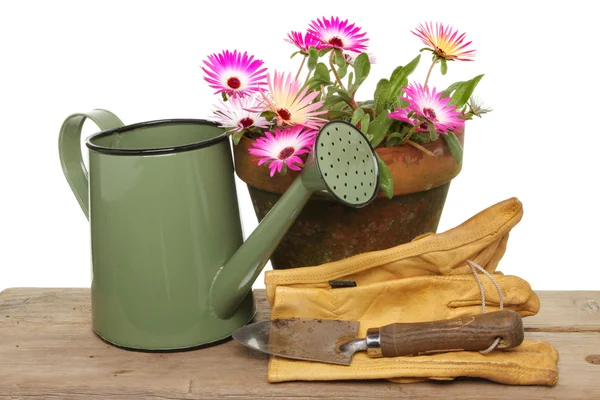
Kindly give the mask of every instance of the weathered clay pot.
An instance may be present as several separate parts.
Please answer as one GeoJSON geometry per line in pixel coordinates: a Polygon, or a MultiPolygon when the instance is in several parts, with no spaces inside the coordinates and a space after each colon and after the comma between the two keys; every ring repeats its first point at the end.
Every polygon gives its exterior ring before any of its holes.
{"type": "MultiPolygon", "coordinates": [[[[451,181],[460,171],[462,166],[456,164],[444,140],[440,139],[424,146],[434,153],[432,157],[409,145],[375,149],[389,168],[394,180],[394,197],[387,200],[382,191],[372,203],[361,209],[350,208],[321,194],[314,194],[304,208],[271,257],[272,267],[278,269],[317,265],[346,258],[360,253],[388,248],[410,241],[417,236],[427,232],[436,232],[451,181]]],[[[257,166],[257,159],[247,152],[253,141],[244,137],[238,145],[234,146],[235,168],[238,176],[247,184],[257,217],[260,221],[274,205],[294,179],[298,176],[298,172],[290,171],[284,176],[278,175],[270,177],[267,165],[257,166]]],[[[458,137],[462,145],[464,137],[461,133],[458,137]]]]}

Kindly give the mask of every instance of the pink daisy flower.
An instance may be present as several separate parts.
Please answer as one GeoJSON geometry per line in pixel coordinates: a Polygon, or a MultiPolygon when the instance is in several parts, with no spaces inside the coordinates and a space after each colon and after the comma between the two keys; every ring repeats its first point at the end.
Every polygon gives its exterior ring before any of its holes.
{"type": "Polygon", "coordinates": [[[467,50],[467,48],[472,42],[463,43],[465,37],[465,33],[460,34],[450,26],[445,26],[440,23],[435,23],[435,29],[432,23],[425,23],[425,25],[421,24],[416,28],[416,32],[410,31],[415,35],[420,38],[425,45],[431,47],[431,51],[439,57],[448,60],[453,60],[472,61],[475,54],[475,50],[467,50]]]}
{"type": "Polygon", "coordinates": [[[409,112],[407,109],[399,108],[397,110],[388,114],[388,117],[398,120],[403,121],[412,125],[417,125],[416,132],[428,131],[428,124],[413,117],[411,118],[408,117],[409,112]]]}
{"type": "Polygon", "coordinates": [[[277,129],[273,132],[266,132],[266,136],[256,139],[249,151],[251,154],[259,157],[258,166],[269,162],[270,176],[274,176],[275,172],[282,172],[284,166],[292,170],[298,171],[302,169],[303,161],[299,156],[310,152],[315,141],[317,131],[306,128],[302,126],[297,125],[283,129],[277,129]]]}
{"type": "Polygon", "coordinates": [[[247,52],[241,53],[236,50],[232,52],[226,50],[219,54],[213,54],[208,56],[208,60],[203,61],[206,66],[201,69],[207,74],[204,78],[209,84],[209,86],[217,90],[214,94],[225,93],[230,96],[238,96],[242,97],[251,92],[258,91],[261,85],[265,85],[266,68],[260,68],[263,64],[263,60],[254,60],[254,56],[248,56],[247,52]]]}
{"type": "Polygon", "coordinates": [[[293,32],[288,33],[288,39],[285,39],[285,41],[295,45],[302,54],[308,54],[309,49],[314,46],[318,49],[321,49],[320,41],[309,33],[307,33],[303,36],[301,32],[291,31],[293,32]]]}
{"type": "Polygon", "coordinates": [[[421,122],[416,118],[412,120],[407,115],[412,112],[426,121],[433,123],[435,128],[438,133],[448,133],[448,131],[459,131],[463,129],[465,121],[462,117],[462,113],[456,110],[455,106],[449,105],[450,97],[441,98],[441,92],[437,92],[434,87],[431,91],[428,87],[424,89],[422,85],[413,83],[403,90],[407,95],[406,99],[410,104],[404,109],[398,109],[388,115],[389,117],[407,122],[413,124],[420,124],[417,130],[428,130],[427,123],[421,122]]]}
{"type": "Polygon", "coordinates": [[[365,37],[366,33],[360,32],[361,28],[357,27],[353,24],[348,24],[348,20],[342,21],[337,17],[331,17],[329,20],[324,17],[311,22],[309,27],[308,32],[321,42],[322,48],[331,48],[352,51],[359,53],[363,52],[367,49],[366,45],[369,39],[365,37]]]}
{"type": "Polygon", "coordinates": [[[276,70],[272,81],[270,75],[267,76],[270,97],[261,89],[264,100],[263,107],[275,113],[278,125],[302,125],[308,128],[314,129],[318,129],[327,121],[316,116],[327,112],[326,110],[316,111],[323,106],[324,100],[312,103],[319,94],[319,92],[314,92],[308,93],[308,86],[300,91],[303,84],[289,73],[286,78],[283,72],[279,74],[276,70]]]}
{"type": "Polygon", "coordinates": [[[226,128],[231,134],[241,132],[252,127],[267,128],[272,124],[259,114],[261,112],[253,112],[247,110],[259,107],[260,103],[256,98],[249,96],[245,97],[232,97],[227,102],[221,101],[219,105],[215,105],[214,115],[214,120],[219,123],[221,127],[226,128]]]}

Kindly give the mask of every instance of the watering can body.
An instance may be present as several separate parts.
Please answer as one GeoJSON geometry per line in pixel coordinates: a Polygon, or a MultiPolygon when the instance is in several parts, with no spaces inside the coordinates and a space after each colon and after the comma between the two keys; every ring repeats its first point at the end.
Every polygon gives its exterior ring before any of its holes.
{"type": "Polygon", "coordinates": [[[123,347],[148,350],[170,350],[194,347],[217,342],[230,336],[233,331],[251,320],[255,312],[252,294],[252,285],[277,245],[290,227],[313,192],[326,192],[350,207],[363,207],[377,196],[379,177],[376,156],[368,141],[360,131],[345,121],[330,121],[321,128],[311,153],[301,173],[245,242],[242,234],[229,141],[224,131],[213,123],[201,120],[163,120],[125,126],[115,115],[105,110],[94,110],[88,113],[70,115],[63,124],[59,138],[59,150],[63,171],[84,213],[90,219],[93,274],[92,285],[92,318],[94,331],[107,341],[123,347]],[[81,129],[86,119],[91,119],[102,131],[88,138],[86,144],[89,149],[89,174],[84,165],[80,148],[81,129]]]}
{"type": "Polygon", "coordinates": [[[105,340],[122,347],[151,350],[165,350],[187,348],[216,342],[231,335],[232,331],[250,321],[255,311],[251,289],[228,318],[220,318],[211,311],[208,293],[217,273],[240,247],[243,241],[229,141],[222,129],[209,122],[198,120],[172,120],[151,122],[122,127],[117,117],[103,110],[95,110],[90,113],[73,115],[66,120],[61,132],[60,145],[61,160],[68,180],[90,222],[92,271],[92,321],[94,331],[105,340]],[[90,118],[105,131],[89,138],[89,179],[81,162],[79,136],[84,118],[90,118]]]}

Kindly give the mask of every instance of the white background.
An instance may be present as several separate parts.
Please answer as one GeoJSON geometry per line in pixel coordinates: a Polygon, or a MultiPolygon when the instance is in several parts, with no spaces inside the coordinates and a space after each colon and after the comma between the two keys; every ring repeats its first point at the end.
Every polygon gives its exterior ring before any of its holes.
{"type": "MultiPolygon", "coordinates": [[[[600,143],[598,128],[598,37],[595,1],[400,2],[356,1],[199,1],[193,2],[55,1],[3,1],[0,6],[0,178],[0,289],[17,286],[90,286],[88,225],[60,169],[56,141],[62,120],[70,113],[104,107],[116,113],[126,123],[177,117],[208,118],[215,97],[202,79],[201,62],[208,54],[227,49],[245,50],[264,60],[269,69],[296,71],[300,58],[289,60],[293,47],[283,40],[289,30],[304,30],[313,18],[336,15],[361,25],[371,39],[370,50],[378,60],[358,97],[369,98],[379,78],[387,77],[395,67],[411,60],[423,45],[409,31],[423,21],[442,21],[466,32],[478,54],[474,63],[450,63],[448,75],[442,78],[437,70],[430,83],[444,89],[449,83],[486,73],[476,93],[495,109],[490,116],[468,123],[463,171],[452,184],[439,231],[454,227],[475,213],[505,198],[516,196],[525,204],[524,220],[514,229],[500,270],[526,278],[535,289],[600,289],[597,254],[598,200],[597,154],[600,143]]],[[[246,235],[257,223],[245,187],[237,182],[246,235]]],[[[429,63],[426,56],[412,78],[423,81],[429,63]]],[[[86,126],[84,134],[94,133],[94,127],[86,126]]],[[[262,287],[261,277],[254,287],[262,287]]]]}

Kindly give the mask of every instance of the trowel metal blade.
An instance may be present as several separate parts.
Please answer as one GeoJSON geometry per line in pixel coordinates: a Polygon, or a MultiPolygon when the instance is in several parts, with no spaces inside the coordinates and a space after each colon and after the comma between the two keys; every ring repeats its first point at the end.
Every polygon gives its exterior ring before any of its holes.
{"type": "Polygon", "coordinates": [[[288,358],[345,365],[350,365],[353,352],[341,352],[338,348],[340,344],[357,338],[360,323],[356,321],[343,321],[335,320],[291,318],[293,319],[279,319],[251,324],[238,329],[232,335],[234,339],[246,346],[271,355],[288,358]]]}

